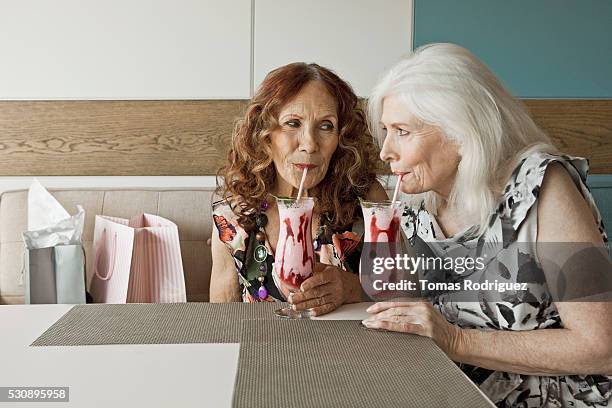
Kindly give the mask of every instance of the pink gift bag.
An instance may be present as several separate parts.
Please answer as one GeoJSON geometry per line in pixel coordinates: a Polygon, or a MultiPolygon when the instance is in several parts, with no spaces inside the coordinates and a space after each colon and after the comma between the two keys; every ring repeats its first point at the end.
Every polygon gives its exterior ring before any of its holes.
{"type": "Polygon", "coordinates": [[[172,222],[161,217],[149,214],[141,214],[129,220],[107,216],[96,216],[93,247],[95,252],[94,271],[90,286],[90,292],[95,303],[165,303],[186,302],[186,293],[179,239],[177,226],[172,222]]]}

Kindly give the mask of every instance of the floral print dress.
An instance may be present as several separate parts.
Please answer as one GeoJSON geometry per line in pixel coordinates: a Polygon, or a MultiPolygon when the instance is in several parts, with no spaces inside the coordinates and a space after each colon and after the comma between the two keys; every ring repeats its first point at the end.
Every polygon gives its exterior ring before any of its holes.
{"type": "MultiPolygon", "coordinates": [[[[241,291],[242,301],[250,303],[264,301],[286,301],[275,281],[276,277],[274,273],[274,254],[267,239],[265,244],[268,254],[266,261],[266,277],[264,282],[268,295],[264,300],[258,296],[259,281],[248,273],[253,261],[249,245],[253,240],[249,234],[238,222],[238,218],[226,200],[220,200],[212,204],[213,219],[218,231],[220,240],[224,243],[233,258],[241,291]]],[[[338,231],[330,226],[325,220],[318,229],[314,243],[315,255],[319,262],[335,266],[353,273],[358,273],[361,250],[363,244],[361,240],[363,233],[363,220],[359,218],[346,230],[338,231]]]]}
{"type": "MultiPolygon", "coordinates": [[[[484,243],[497,243],[499,250],[482,271],[475,272],[472,281],[485,278],[508,282],[530,282],[529,289],[502,293],[490,291],[478,293],[476,301],[465,302],[460,293],[425,293],[448,321],[461,327],[486,330],[509,330],[514,331],[562,328],[563,324],[544,280],[536,277],[543,275],[535,250],[537,235],[537,200],[547,166],[553,162],[563,164],[590,207],[599,227],[602,238],[607,246],[607,238],[599,212],[586,185],[588,166],[587,160],[575,157],[538,153],[526,159],[516,168],[506,186],[497,211],[492,215],[486,233],[476,237],[474,226],[450,238],[444,236],[435,219],[424,207],[407,209],[402,218],[402,227],[413,246],[424,245],[434,256],[473,257],[482,252],[484,243]]],[[[603,407],[612,406],[612,376],[598,375],[537,376],[495,371],[463,364],[458,365],[498,407],[603,407]]],[[[424,278],[430,281],[451,281],[456,278],[456,272],[422,271],[424,278]]]]}

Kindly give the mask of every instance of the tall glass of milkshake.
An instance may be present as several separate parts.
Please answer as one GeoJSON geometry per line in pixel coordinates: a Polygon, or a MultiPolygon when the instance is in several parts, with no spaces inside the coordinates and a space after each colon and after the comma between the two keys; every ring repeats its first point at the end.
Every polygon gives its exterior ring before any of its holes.
{"type": "MultiPolygon", "coordinates": [[[[276,249],[273,275],[276,285],[287,299],[290,293],[299,291],[302,283],[313,274],[315,260],[312,236],[312,217],[314,205],[314,199],[310,197],[298,198],[283,198],[277,197],[276,200],[279,213],[279,235],[276,249]]],[[[290,306],[276,311],[277,316],[296,319],[310,317],[310,311],[295,311],[290,306]]]]}
{"type": "Polygon", "coordinates": [[[368,296],[374,300],[388,300],[393,294],[390,290],[376,289],[381,287],[380,283],[375,284],[375,281],[384,282],[394,282],[398,277],[395,268],[386,268],[382,271],[373,271],[373,267],[376,258],[380,259],[394,258],[401,251],[401,244],[400,221],[405,205],[400,201],[393,202],[389,200],[380,202],[360,201],[364,220],[364,245],[361,258],[359,275],[362,287],[368,296]]]}

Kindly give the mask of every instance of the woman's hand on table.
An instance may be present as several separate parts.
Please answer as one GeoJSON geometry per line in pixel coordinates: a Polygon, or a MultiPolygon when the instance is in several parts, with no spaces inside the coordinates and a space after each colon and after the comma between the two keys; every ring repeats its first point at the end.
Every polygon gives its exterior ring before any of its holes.
{"type": "Polygon", "coordinates": [[[462,329],[448,322],[440,312],[433,307],[431,303],[423,300],[416,299],[412,301],[392,302],[380,302],[371,306],[366,310],[373,315],[361,322],[368,328],[378,329],[415,334],[431,338],[448,356],[453,356],[461,339],[462,329]]]}
{"type": "Polygon", "coordinates": [[[289,295],[288,301],[292,304],[295,310],[302,310],[311,309],[311,313],[316,316],[322,315],[330,312],[334,310],[344,303],[345,298],[344,291],[344,281],[343,276],[346,272],[339,268],[334,266],[316,262],[313,275],[302,283],[300,292],[295,292],[289,295]]]}

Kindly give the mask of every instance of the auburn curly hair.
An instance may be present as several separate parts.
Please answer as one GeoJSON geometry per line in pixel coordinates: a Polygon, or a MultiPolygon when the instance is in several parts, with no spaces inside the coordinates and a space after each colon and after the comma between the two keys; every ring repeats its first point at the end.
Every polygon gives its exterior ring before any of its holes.
{"type": "Polygon", "coordinates": [[[329,92],[337,100],[339,137],[338,147],[332,156],[328,170],[323,180],[308,192],[315,198],[315,213],[326,216],[329,223],[335,228],[345,227],[353,223],[358,207],[358,197],[364,197],[372,184],[376,181],[376,161],[374,144],[368,129],[364,113],[352,88],[332,71],[316,64],[292,63],[273,70],[268,74],[247,106],[244,117],[237,121],[232,137],[226,164],[217,171],[217,180],[223,178],[224,184],[217,183],[217,193],[231,204],[241,226],[248,231],[254,228],[253,216],[267,199],[270,188],[274,185],[277,175],[272,158],[270,133],[279,126],[278,117],[281,108],[294,97],[309,81],[321,81],[329,92]]]}

